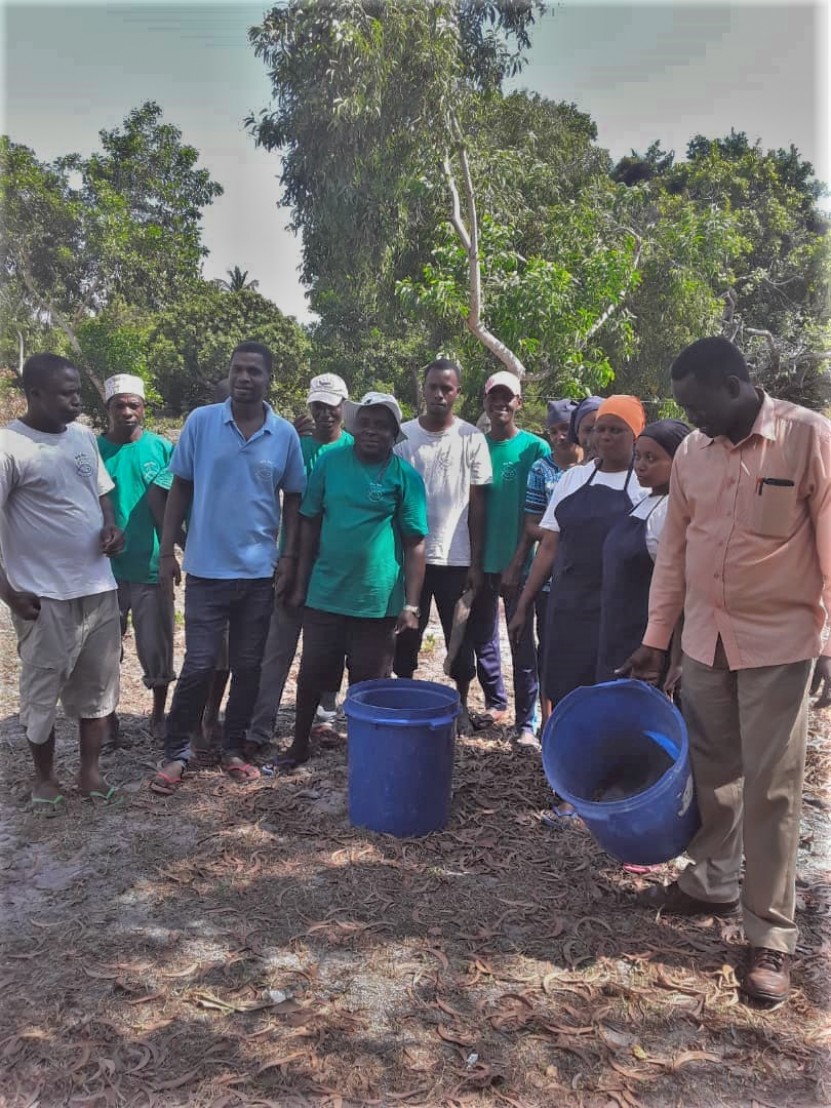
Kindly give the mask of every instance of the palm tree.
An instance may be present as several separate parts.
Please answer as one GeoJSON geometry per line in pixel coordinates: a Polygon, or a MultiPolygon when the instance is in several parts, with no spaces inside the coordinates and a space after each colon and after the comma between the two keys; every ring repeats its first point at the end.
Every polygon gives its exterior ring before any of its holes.
{"type": "Polygon", "coordinates": [[[229,292],[236,292],[246,290],[257,290],[259,283],[257,280],[247,280],[248,276],[248,271],[241,270],[239,266],[234,266],[232,269],[225,270],[228,276],[227,279],[218,279],[214,282],[219,288],[229,292]]]}

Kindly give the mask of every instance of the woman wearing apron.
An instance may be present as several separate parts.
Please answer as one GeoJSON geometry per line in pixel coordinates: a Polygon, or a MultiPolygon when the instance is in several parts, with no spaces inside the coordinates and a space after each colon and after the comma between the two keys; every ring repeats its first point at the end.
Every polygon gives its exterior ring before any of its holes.
{"type": "Polygon", "coordinates": [[[593,438],[593,432],[598,410],[603,401],[601,397],[591,396],[585,398],[576,405],[571,413],[568,435],[568,441],[573,445],[581,447],[583,451],[583,462],[589,462],[597,456],[593,438]]]}
{"type": "Polygon", "coordinates": [[[600,636],[596,676],[597,682],[615,680],[616,671],[641,643],[647,622],[649,589],[661,531],[665,520],[671,468],[678,447],[691,429],[680,420],[661,420],[648,425],[635,442],[634,471],[640,484],[652,492],[625,516],[617,519],[607,536],[603,550],[600,636]]]}
{"type": "Polygon", "coordinates": [[[568,470],[556,487],[540,524],[544,534],[508,632],[514,634],[521,628],[532,603],[556,564],[549,600],[546,627],[546,648],[542,666],[544,694],[555,705],[577,686],[594,684],[598,663],[604,542],[611,529],[646,495],[633,473],[633,445],[645,424],[644,410],[638,398],[618,394],[604,400],[599,407],[592,437],[597,454],[595,463],[568,470]]]}

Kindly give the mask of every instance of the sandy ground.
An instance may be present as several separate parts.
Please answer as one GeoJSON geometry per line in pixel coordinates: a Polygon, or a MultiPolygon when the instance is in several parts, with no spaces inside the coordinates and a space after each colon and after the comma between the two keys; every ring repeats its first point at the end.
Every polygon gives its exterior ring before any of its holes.
{"type": "MultiPolygon", "coordinates": [[[[549,829],[539,821],[549,795],[537,754],[517,751],[497,732],[457,744],[452,817],[446,830],[421,840],[399,840],[351,828],[347,813],[345,742],[331,743],[297,774],[239,787],[214,770],[192,775],[176,797],[158,798],[145,785],[160,755],[145,729],[150,696],[142,686],[131,633],[126,640],[121,711],[124,747],[105,758],[106,772],[128,798],[121,809],[89,809],[73,789],[78,749],[72,725],[59,721],[58,764],[69,802],[66,814],[48,821],[27,811],[27,751],[17,722],[16,657],[7,610],[0,605],[0,830],[2,929],[0,1044],[0,1104],[9,1108],[64,1105],[104,1106],[403,1105],[626,1106],[827,1105],[828,885],[828,720],[813,719],[798,886],[801,933],[791,1002],[774,1013],[741,1004],[735,986],[743,946],[736,922],[663,920],[631,907],[626,895],[647,880],[666,879],[670,865],[648,878],[632,877],[598,849],[579,822],[549,829]]],[[[419,676],[439,679],[444,649],[436,626],[419,676]]],[[[291,731],[294,672],[278,723],[282,736],[291,731]]]]}

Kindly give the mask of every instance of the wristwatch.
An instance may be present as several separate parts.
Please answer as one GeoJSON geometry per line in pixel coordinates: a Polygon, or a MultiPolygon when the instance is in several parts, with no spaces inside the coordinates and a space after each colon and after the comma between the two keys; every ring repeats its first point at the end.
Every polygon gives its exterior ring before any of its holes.
{"type": "Polygon", "coordinates": [[[420,608],[417,606],[408,604],[404,604],[402,611],[412,613],[416,618],[420,618],[420,608]]]}

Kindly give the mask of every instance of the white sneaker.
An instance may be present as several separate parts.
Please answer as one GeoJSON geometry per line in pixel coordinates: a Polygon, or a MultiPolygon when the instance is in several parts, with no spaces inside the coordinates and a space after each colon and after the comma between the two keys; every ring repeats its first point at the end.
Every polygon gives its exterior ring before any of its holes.
{"type": "Polygon", "coordinates": [[[333,725],[337,718],[337,710],[329,711],[319,705],[315,714],[315,724],[333,725]]]}

